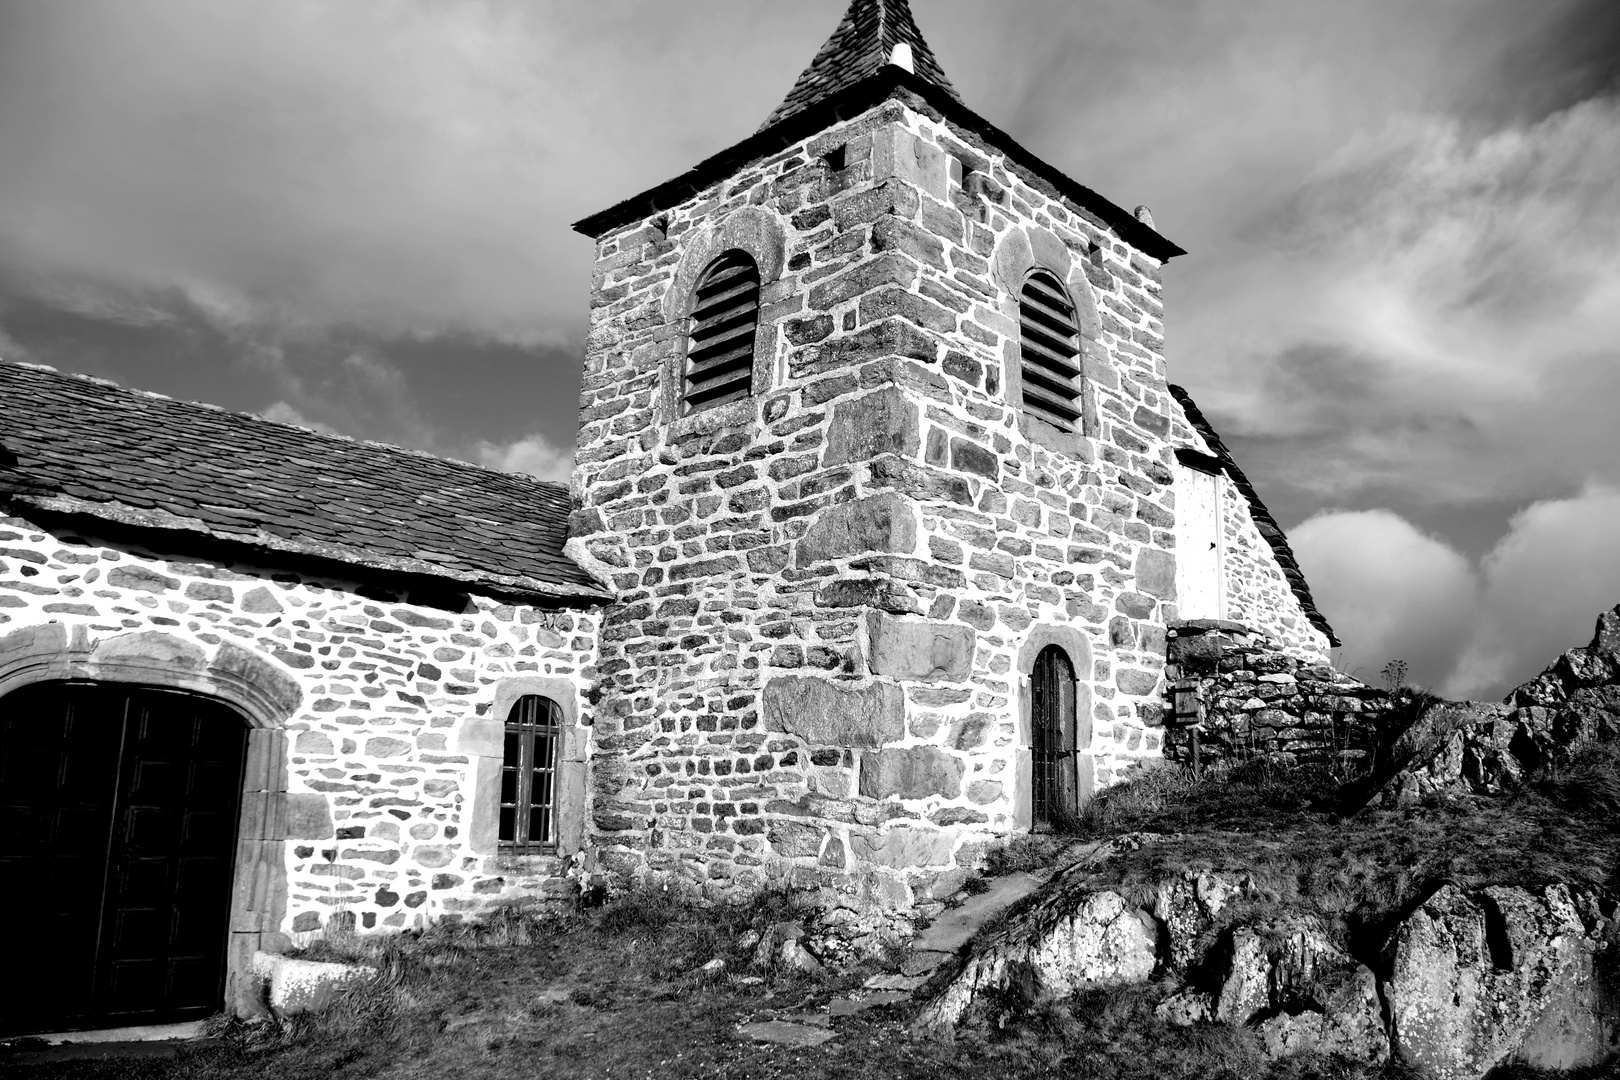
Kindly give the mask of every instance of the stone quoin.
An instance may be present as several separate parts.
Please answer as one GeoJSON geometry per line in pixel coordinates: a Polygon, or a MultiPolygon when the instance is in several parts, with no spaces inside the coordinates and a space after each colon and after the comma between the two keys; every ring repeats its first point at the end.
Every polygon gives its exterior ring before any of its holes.
{"type": "Polygon", "coordinates": [[[1058,826],[1094,792],[1177,747],[1173,640],[1185,669],[1209,626],[1240,637],[1251,668],[1321,669],[1334,641],[1275,522],[1202,413],[1166,380],[1163,267],[1182,251],[1153,226],[1050,167],[962,103],[902,0],[858,0],[761,129],[677,178],[576,223],[596,247],[572,489],[17,364],[0,373],[0,809],[41,824],[0,856],[38,879],[85,861],[70,833],[117,855],[75,891],[9,890],[13,926],[45,914],[64,927],[104,917],[111,928],[13,1029],[42,1030],[258,1010],[252,960],[338,928],[378,933],[575,895],[582,880],[655,880],[716,901],[787,883],[850,911],[851,934],[904,929],[917,903],[953,893],[990,847],[1018,833],[1058,826]],[[132,911],[183,911],[187,943],[140,929],[132,911]],[[208,883],[204,902],[180,897],[181,875],[208,883]],[[96,774],[95,791],[34,779],[96,774]],[[127,866],[152,868],[139,896],[127,866]],[[130,822],[164,823],[149,843],[130,822]]]}

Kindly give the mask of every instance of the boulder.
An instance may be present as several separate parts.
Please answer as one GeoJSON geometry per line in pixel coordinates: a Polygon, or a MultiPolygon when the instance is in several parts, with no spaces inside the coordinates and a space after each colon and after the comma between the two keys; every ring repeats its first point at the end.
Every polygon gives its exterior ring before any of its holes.
{"type": "Polygon", "coordinates": [[[1612,921],[1602,918],[1597,907],[1556,884],[1536,893],[1514,887],[1488,887],[1470,893],[1446,884],[1400,924],[1390,942],[1386,990],[1394,1051],[1404,1062],[1432,1080],[1476,1080],[1507,1060],[1538,1067],[1566,1069],[1600,1063],[1613,1055],[1620,1039],[1620,1014],[1594,968],[1598,955],[1613,948],[1612,921]]]}
{"type": "Polygon", "coordinates": [[[1183,1025],[1206,1021],[1253,1027],[1269,1057],[1277,1058],[1302,1054],[1332,1054],[1367,1065],[1383,1064],[1389,1054],[1376,978],[1369,969],[1342,953],[1329,940],[1319,920],[1308,916],[1284,916],[1236,926],[1203,975],[1216,981],[1212,992],[1184,991],[1166,1000],[1156,1011],[1163,1020],[1183,1025]]]}
{"type": "Polygon", "coordinates": [[[920,1011],[915,1024],[928,1031],[952,1028],[979,994],[993,990],[1014,990],[1028,998],[1063,997],[1082,989],[1146,982],[1156,964],[1157,928],[1150,915],[1113,890],[1060,889],[984,942],[956,974],[920,1011]]]}
{"type": "Polygon", "coordinates": [[[1185,971],[1198,955],[1201,936],[1216,925],[1221,912],[1235,900],[1253,897],[1254,889],[1246,874],[1242,878],[1205,871],[1184,871],[1180,877],[1161,884],[1153,909],[1154,917],[1164,926],[1168,942],[1168,963],[1175,971],[1185,971]]]}

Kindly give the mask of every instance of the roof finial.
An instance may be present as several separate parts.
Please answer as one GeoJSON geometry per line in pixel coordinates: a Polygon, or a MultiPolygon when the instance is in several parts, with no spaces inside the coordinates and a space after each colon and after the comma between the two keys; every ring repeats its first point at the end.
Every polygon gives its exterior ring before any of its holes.
{"type": "Polygon", "coordinates": [[[1137,220],[1150,228],[1155,228],[1154,221],[1150,208],[1144,204],[1136,207],[1134,211],[1134,215],[1137,220]]]}

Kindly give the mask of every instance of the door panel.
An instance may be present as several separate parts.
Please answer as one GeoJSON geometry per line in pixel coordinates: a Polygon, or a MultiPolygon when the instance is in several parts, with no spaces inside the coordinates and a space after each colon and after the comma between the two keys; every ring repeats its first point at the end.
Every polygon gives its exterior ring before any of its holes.
{"type": "Polygon", "coordinates": [[[178,693],[144,688],[58,683],[27,687],[0,699],[0,878],[32,885],[0,890],[0,913],[11,926],[36,926],[45,932],[22,936],[24,969],[41,972],[17,1005],[0,1011],[0,1031],[18,1032],[171,1021],[205,1016],[220,1007],[246,725],[235,712],[218,703],[178,693]]]}
{"type": "Polygon", "coordinates": [[[1075,750],[1075,673],[1066,653],[1056,645],[1046,647],[1037,657],[1031,676],[1032,769],[1031,826],[1038,830],[1048,829],[1078,809],[1075,750]]]}
{"type": "Polygon", "coordinates": [[[1219,476],[1178,463],[1175,468],[1177,559],[1177,599],[1181,618],[1224,618],[1224,579],[1223,534],[1221,511],[1221,480],[1219,476]]]}

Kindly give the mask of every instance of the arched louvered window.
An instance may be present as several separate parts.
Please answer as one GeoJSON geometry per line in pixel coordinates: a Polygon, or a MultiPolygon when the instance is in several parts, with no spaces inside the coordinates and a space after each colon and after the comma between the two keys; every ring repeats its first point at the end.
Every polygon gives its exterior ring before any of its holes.
{"type": "Polygon", "coordinates": [[[1022,404],[1024,411],[1068,433],[1079,430],[1081,416],[1080,337],[1074,308],[1061,282],[1048,271],[1037,269],[1026,278],[1019,297],[1021,344],[1022,404]]]}
{"type": "Polygon", "coordinates": [[[556,803],[563,724],[561,711],[557,703],[541,695],[525,695],[517,700],[506,719],[499,817],[499,844],[502,849],[518,853],[536,853],[553,851],[557,842],[556,803]]]}
{"type": "Polygon", "coordinates": [[[708,266],[695,290],[682,400],[685,413],[744,398],[751,392],[755,335],[758,321],[760,274],[754,259],[744,251],[730,249],[708,266]]]}

